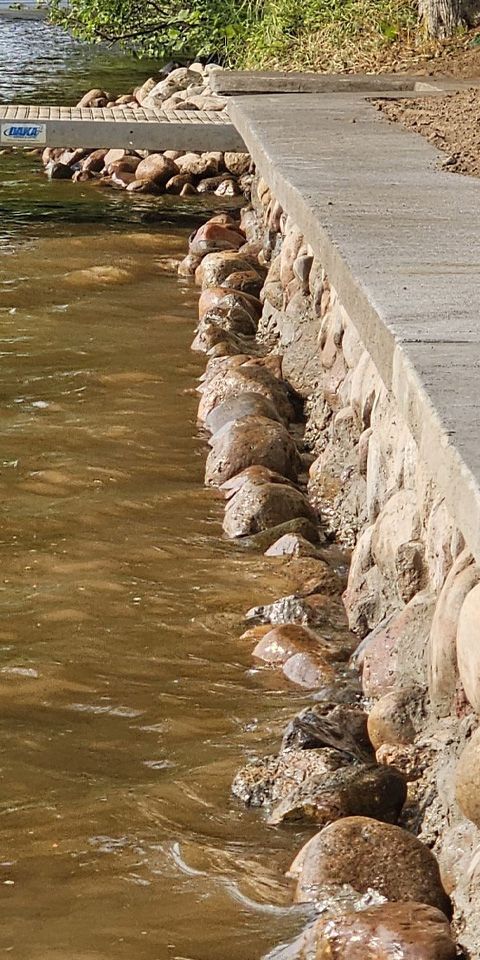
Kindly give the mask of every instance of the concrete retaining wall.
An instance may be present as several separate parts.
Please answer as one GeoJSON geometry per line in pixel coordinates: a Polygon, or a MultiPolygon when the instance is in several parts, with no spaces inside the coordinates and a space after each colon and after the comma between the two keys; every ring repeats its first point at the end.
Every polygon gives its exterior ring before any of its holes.
{"type": "MultiPolygon", "coordinates": [[[[283,357],[282,374],[305,399],[308,418],[306,434],[314,456],[309,481],[310,496],[340,540],[354,548],[345,602],[351,628],[360,637],[355,662],[362,672],[363,692],[386,734],[377,757],[409,771],[412,827],[435,849],[442,866],[442,878],[456,908],[456,924],[461,943],[477,957],[480,947],[480,926],[477,915],[479,820],[471,795],[476,793],[476,777],[470,764],[457,775],[458,760],[477,724],[476,710],[480,709],[480,646],[477,642],[480,599],[477,529],[462,521],[464,510],[458,499],[469,494],[477,507],[475,483],[454,444],[446,444],[443,424],[416,372],[386,327],[382,331],[373,306],[359,290],[359,277],[353,277],[330,235],[328,256],[318,238],[320,223],[305,230],[278,197],[276,186],[282,173],[266,163],[251,139],[252,154],[265,178],[258,176],[253,190],[254,222],[269,269],[262,295],[264,306],[258,336],[283,357]],[[397,716],[406,699],[415,718],[416,736],[414,744],[403,743],[397,716]],[[450,462],[448,470],[436,468],[442,460],[450,462]]],[[[280,191],[288,205],[288,190],[280,191]]]]}

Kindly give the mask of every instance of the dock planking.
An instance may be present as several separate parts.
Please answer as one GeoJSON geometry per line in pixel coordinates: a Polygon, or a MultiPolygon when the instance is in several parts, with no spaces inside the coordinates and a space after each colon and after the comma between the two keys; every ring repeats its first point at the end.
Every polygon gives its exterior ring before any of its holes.
{"type": "Polygon", "coordinates": [[[127,105],[112,107],[83,108],[77,107],[49,106],[0,105],[0,144],[6,145],[30,147],[39,145],[79,147],[97,147],[152,150],[219,151],[245,152],[244,142],[226,113],[218,111],[193,111],[185,110],[169,111],[153,110],[127,105]]]}

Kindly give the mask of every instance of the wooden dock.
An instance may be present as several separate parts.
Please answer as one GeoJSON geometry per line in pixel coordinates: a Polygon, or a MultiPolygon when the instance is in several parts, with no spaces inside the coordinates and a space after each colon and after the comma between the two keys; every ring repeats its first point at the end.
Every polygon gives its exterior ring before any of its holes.
{"type": "Polygon", "coordinates": [[[153,150],[218,151],[245,151],[244,142],[226,113],[222,111],[190,111],[186,110],[166,111],[145,109],[140,106],[125,105],[108,108],[88,108],[53,106],[0,105],[0,145],[31,147],[46,145],[54,147],[116,148],[153,150]]]}

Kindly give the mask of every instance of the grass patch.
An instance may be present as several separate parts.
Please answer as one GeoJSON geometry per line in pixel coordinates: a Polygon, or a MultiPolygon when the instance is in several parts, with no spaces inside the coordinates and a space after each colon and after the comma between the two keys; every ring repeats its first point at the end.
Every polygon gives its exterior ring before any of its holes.
{"type": "Polygon", "coordinates": [[[383,64],[387,67],[410,56],[417,48],[418,14],[417,3],[410,0],[298,0],[264,0],[257,4],[256,17],[252,19],[249,33],[240,46],[232,45],[229,56],[240,67],[251,68],[272,67],[286,69],[337,71],[376,70],[383,64]]]}

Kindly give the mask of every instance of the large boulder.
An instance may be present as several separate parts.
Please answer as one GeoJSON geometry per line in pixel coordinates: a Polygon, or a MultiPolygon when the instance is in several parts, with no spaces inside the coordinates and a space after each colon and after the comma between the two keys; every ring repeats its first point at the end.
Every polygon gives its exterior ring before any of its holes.
{"type": "Polygon", "coordinates": [[[292,865],[290,875],[297,879],[295,902],[313,902],[323,887],[349,885],[361,894],[371,890],[392,901],[418,901],[440,909],[448,916],[451,912],[450,902],[442,886],[438,864],[429,848],[409,832],[391,823],[381,822],[364,814],[350,816],[329,825],[307,842],[292,865]]]}
{"type": "Polygon", "coordinates": [[[198,307],[199,318],[230,315],[242,317],[246,314],[256,325],[262,313],[262,304],[258,299],[242,292],[220,286],[206,288],[200,295],[198,307]]]}
{"type": "Polygon", "coordinates": [[[328,641],[322,638],[320,634],[307,627],[296,624],[280,624],[272,628],[260,639],[253,652],[253,656],[271,665],[282,665],[295,654],[304,652],[319,653],[327,659],[331,659],[331,652],[328,641]]]}
{"type": "Polygon", "coordinates": [[[306,497],[299,491],[289,486],[275,483],[258,484],[248,480],[228,503],[225,512],[223,528],[228,537],[233,538],[254,534],[292,519],[301,517],[305,517],[313,522],[315,518],[311,507],[306,497]]]}
{"type": "Polygon", "coordinates": [[[227,423],[212,436],[210,443],[212,448],[207,458],[206,471],[206,483],[217,487],[249,466],[258,465],[264,466],[292,480],[296,480],[300,465],[300,460],[295,443],[286,429],[282,424],[265,417],[252,415],[227,423]]]}

